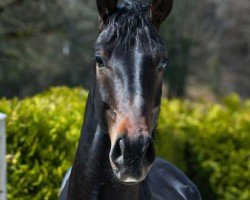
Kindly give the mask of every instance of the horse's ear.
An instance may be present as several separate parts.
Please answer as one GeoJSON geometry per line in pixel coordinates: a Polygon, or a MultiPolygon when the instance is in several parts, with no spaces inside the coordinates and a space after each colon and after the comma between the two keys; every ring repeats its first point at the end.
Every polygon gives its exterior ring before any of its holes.
{"type": "Polygon", "coordinates": [[[108,16],[112,13],[117,9],[117,6],[118,0],[96,0],[97,7],[101,21],[103,22],[101,23],[104,23],[108,16]]]}
{"type": "Polygon", "coordinates": [[[167,17],[170,13],[172,9],[173,5],[173,0],[152,0],[151,11],[151,15],[153,22],[156,26],[158,29],[161,24],[167,17]]]}

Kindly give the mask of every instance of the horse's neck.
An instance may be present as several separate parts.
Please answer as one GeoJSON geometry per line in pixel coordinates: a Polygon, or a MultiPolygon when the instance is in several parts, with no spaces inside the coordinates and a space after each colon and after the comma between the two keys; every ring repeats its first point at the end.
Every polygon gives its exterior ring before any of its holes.
{"type": "Polygon", "coordinates": [[[67,199],[79,200],[80,199],[88,200],[97,199],[110,199],[111,197],[115,197],[111,199],[121,199],[119,200],[128,199],[133,200],[138,198],[139,186],[125,186],[114,182],[113,175],[109,161],[109,157],[108,156],[110,148],[109,140],[106,138],[109,137],[102,132],[99,127],[94,113],[94,109],[93,94],[90,92],[86,107],[84,124],[81,135],[79,140],[76,154],[74,162],[69,180],[68,197],[67,199]]]}
{"type": "Polygon", "coordinates": [[[93,96],[90,91],[86,106],[85,111],[84,121],[81,135],[78,144],[77,150],[70,177],[69,176],[68,198],[66,199],[71,199],[75,200],[82,199],[95,199],[94,197],[96,194],[96,190],[98,190],[98,183],[103,182],[99,178],[100,171],[102,163],[101,161],[103,158],[101,157],[102,153],[99,149],[104,145],[99,137],[101,133],[98,129],[98,125],[96,119],[95,120],[94,107],[93,96]]]}

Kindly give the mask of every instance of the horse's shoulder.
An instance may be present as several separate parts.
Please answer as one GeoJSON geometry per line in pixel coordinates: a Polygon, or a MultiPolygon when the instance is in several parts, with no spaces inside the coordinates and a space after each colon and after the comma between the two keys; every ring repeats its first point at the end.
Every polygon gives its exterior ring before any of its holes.
{"type": "Polygon", "coordinates": [[[193,182],[180,170],[176,167],[170,163],[166,161],[159,158],[156,159],[146,179],[143,184],[142,193],[144,193],[144,199],[161,200],[174,200],[172,199],[179,200],[201,200],[200,194],[197,188],[193,182]]]}

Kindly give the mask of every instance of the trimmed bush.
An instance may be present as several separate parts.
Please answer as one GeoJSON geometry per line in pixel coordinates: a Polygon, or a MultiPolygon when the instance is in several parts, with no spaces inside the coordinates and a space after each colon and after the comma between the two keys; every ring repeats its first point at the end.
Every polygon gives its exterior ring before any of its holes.
{"type": "Polygon", "coordinates": [[[159,133],[158,144],[158,152],[160,155],[174,163],[186,172],[189,177],[197,184],[202,194],[203,199],[246,200],[250,200],[250,106],[250,101],[242,102],[237,95],[233,95],[224,99],[222,105],[209,103],[193,103],[186,101],[175,100],[169,101],[163,100],[162,107],[162,111],[160,116],[158,129],[159,133]]]}
{"type": "Polygon", "coordinates": [[[8,115],[7,122],[7,145],[8,183],[7,187],[8,191],[8,199],[19,200],[37,200],[58,199],[58,194],[63,175],[68,168],[72,163],[76,146],[81,127],[83,115],[83,111],[87,95],[87,92],[80,89],[69,89],[65,88],[54,88],[47,92],[34,96],[34,97],[21,100],[16,99],[10,100],[0,100],[0,112],[4,112],[8,115]]]}
{"type": "MultiPolygon", "coordinates": [[[[250,198],[249,184],[250,174],[250,101],[241,101],[236,94],[224,99],[223,104],[201,103],[192,103],[188,101],[174,100],[163,100],[156,141],[158,155],[172,162],[181,168],[198,185],[204,199],[246,200],[250,198]]],[[[4,99],[0,100],[0,112],[8,113],[7,126],[7,147],[8,153],[7,157],[8,167],[8,199],[32,199],[36,200],[51,199],[57,199],[60,185],[65,172],[72,163],[81,127],[84,107],[88,93],[80,88],[70,89],[62,86],[61,88],[53,88],[46,92],[27,99],[20,100],[16,99],[8,100],[4,99]]]]}

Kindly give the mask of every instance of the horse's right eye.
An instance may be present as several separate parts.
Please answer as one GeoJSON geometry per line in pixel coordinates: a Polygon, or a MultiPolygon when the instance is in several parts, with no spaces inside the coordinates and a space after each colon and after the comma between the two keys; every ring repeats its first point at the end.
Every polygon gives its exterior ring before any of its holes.
{"type": "Polygon", "coordinates": [[[105,67],[106,66],[103,60],[100,56],[96,56],[95,58],[97,66],[100,67],[105,67]]]}
{"type": "Polygon", "coordinates": [[[169,63],[168,59],[166,59],[162,61],[159,65],[157,69],[159,70],[157,71],[162,71],[167,67],[169,63]]]}

